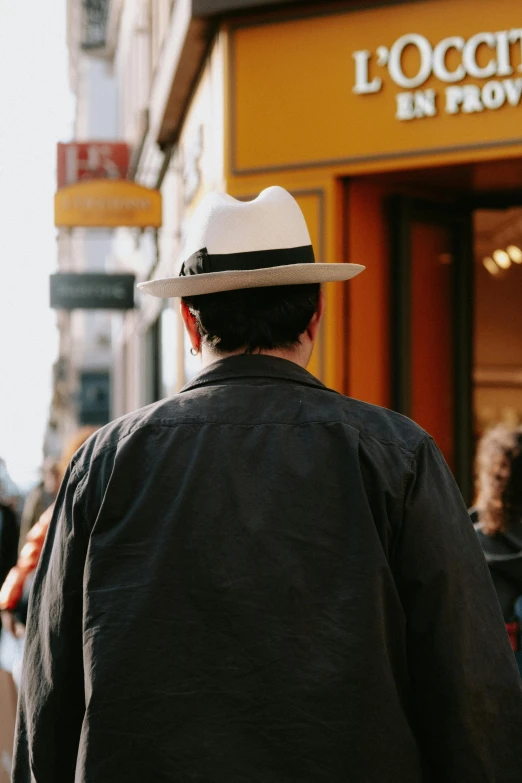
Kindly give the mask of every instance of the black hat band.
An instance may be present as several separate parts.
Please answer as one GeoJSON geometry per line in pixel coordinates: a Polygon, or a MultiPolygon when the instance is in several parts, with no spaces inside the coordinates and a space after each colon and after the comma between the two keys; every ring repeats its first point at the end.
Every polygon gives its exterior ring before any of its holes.
{"type": "Polygon", "coordinates": [[[226,254],[209,254],[206,248],[200,249],[187,258],[182,264],[179,276],[184,276],[229,271],[253,271],[261,269],[295,264],[314,263],[315,259],[312,245],[300,246],[302,247],[265,250],[226,254]]]}

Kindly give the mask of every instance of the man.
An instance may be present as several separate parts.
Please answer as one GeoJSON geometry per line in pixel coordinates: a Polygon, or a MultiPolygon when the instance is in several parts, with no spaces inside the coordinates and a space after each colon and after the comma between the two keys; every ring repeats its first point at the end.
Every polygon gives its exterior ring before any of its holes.
{"type": "Polygon", "coordinates": [[[347,783],[453,783],[472,782],[519,783],[522,777],[522,690],[486,566],[460,494],[434,442],[405,417],[333,393],[305,371],[324,311],[319,282],[352,278],[362,267],[346,264],[316,264],[303,216],[293,198],[281,188],[270,188],[247,204],[216,193],[205,198],[194,215],[179,276],[142,285],[152,295],[182,297],[181,310],[194,352],[202,353],[203,370],[180,394],[111,423],[91,439],[73,459],[60,493],[36,578],[30,613],[16,747],[14,783],[144,783],[247,783],[347,783]]]}

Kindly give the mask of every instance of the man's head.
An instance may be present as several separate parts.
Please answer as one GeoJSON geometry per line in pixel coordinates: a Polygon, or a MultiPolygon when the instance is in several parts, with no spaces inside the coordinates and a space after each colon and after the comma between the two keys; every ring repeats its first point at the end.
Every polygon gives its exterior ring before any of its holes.
{"type": "Polygon", "coordinates": [[[182,314],[194,351],[202,351],[205,363],[233,353],[267,353],[289,359],[303,366],[308,363],[323,312],[324,302],[320,287],[322,282],[350,280],[365,268],[357,264],[316,262],[309,232],[300,206],[290,193],[277,185],[266,189],[251,201],[241,201],[222,193],[206,194],[193,214],[184,244],[178,275],[139,283],[139,289],[159,298],[180,297],[182,314]]]}
{"type": "Polygon", "coordinates": [[[211,361],[223,356],[240,353],[267,353],[291,359],[304,366],[308,363],[317,333],[324,306],[320,283],[304,285],[295,285],[242,289],[182,298],[181,306],[182,316],[194,350],[203,353],[203,361],[211,361]]]}

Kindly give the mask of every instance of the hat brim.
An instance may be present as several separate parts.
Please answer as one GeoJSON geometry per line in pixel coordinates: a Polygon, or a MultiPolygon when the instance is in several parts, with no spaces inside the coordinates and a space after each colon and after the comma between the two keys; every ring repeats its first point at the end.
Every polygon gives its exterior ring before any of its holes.
{"type": "Polygon", "coordinates": [[[225,271],[158,279],[137,284],[140,290],[153,296],[163,298],[194,296],[231,290],[287,285],[308,284],[350,280],[365,269],[363,265],[347,263],[302,263],[253,270],[225,271]]]}

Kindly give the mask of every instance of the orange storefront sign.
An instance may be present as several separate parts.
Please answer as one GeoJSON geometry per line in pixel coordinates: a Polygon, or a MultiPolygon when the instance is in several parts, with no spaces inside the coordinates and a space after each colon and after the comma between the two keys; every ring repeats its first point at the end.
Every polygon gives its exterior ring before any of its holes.
{"type": "Polygon", "coordinates": [[[162,222],[162,200],[160,191],[147,188],[127,180],[115,180],[106,179],[81,182],[61,189],[55,194],[55,226],[60,227],[160,227],[162,222]]]}
{"type": "Polygon", "coordinates": [[[473,156],[494,149],[522,149],[522,3],[517,0],[436,0],[346,11],[253,25],[240,23],[231,32],[230,88],[231,166],[233,174],[245,174],[271,170],[380,161],[406,161],[464,151],[473,156]]]}

